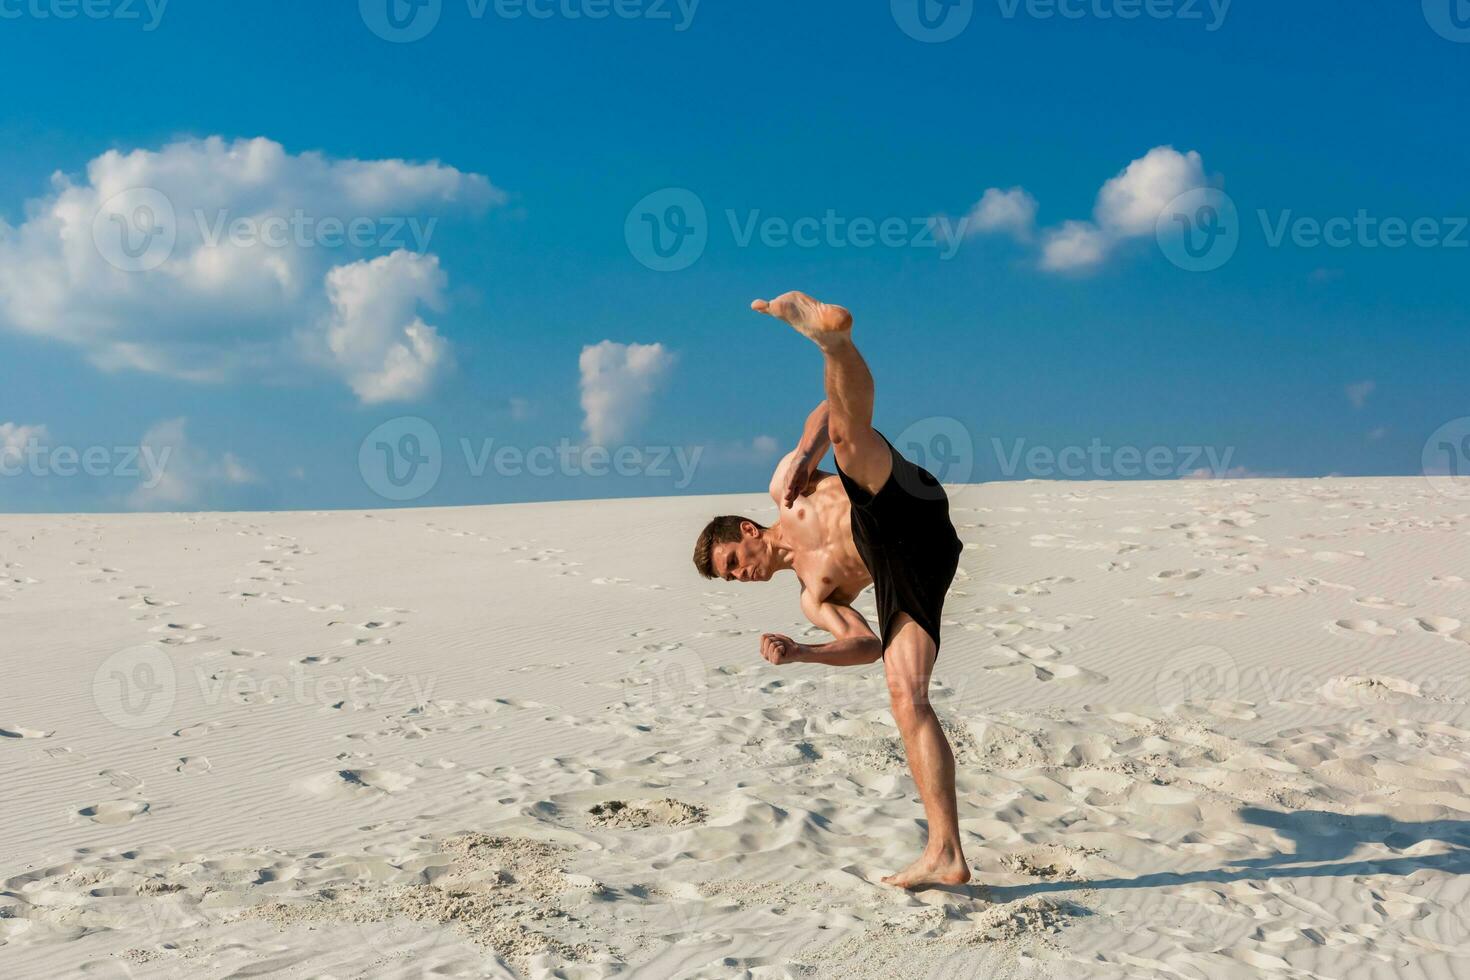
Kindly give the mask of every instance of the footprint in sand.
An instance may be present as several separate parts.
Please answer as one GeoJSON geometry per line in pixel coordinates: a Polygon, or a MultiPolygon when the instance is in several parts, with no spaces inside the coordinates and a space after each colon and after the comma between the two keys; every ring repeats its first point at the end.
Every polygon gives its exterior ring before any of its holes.
{"type": "Polygon", "coordinates": [[[125,792],[131,792],[141,789],[143,785],[143,780],[124,771],[107,769],[102,771],[98,775],[107,778],[112,786],[125,792]]]}
{"type": "Polygon", "coordinates": [[[186,756],[179,759],[175,771],[182,774],[197,775],[209,772],[213,768],[206,756],[186,756]]]}
{"type": "Polygon", "coordinates": [[[9,723],[0,724],[0,738],[23,739],[41,739],[50,737],[54,732],[27,728],[9,723]]]}
{"type": "Polygon", "coordinates": [[[1371,619],[1340,619],[1328,624],[1328,628],[1346,632],[1382,637],[1397,635],[1398,630],[1371,619]]]}
{"type": "Polygon", "coordinates": [[[150,805],[144,801],[124,800],[104,802],[81,808],[77,811],[78,815],[98,824],[114,825],[126,823],[149,811],[150,805]]]}
{"type": "Polygon", "coordinates": [[[1365,596],[1353,599],[1355,603],[1367,608],[1387,610],[1407,608],[1412,604],[1378,596],[1365,596]]]}
{"type": "Polygon", "coordinates": [[[1466,639],[1465,634],[1461,633],[1465,625],[1459,620],[1451,617],[1435,616],[1430,616],[1415,619],[1411,621],[1411,626],[1423,632],[1449,639],[1466,639]]]}
{"type": "Polygon", "coordinates": [[[387,770],[372,768],[342,769],[322,774],[299,781],[296,786],[309,794],[322,799],[349,799],[381,795],[391,795],[407,789],[415,781],[413,777],[387,770]]]}
{"type": "Polygon", "coordinates": [[[1150,581],[1169,581],[1173,580],[1188,581],[1197,579],[1204,575],[1204,569],[1173,569],[1160,572],[1150,577],[1150,581]]]}

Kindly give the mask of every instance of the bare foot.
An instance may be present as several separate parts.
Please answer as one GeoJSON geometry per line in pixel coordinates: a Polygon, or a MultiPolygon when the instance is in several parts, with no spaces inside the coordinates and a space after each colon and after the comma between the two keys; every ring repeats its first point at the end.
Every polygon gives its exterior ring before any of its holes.
{"type": "Polygon", "coordinates": [[[883,878],[883,883],[910,890],[917,890],[942,885],[955,886],[967,883],[971,877],[970,871],[962,856],[954,851],[931,856],[927,850],[918,860],[902,871],[883,878]]]}
{"type": "Polygon", "coordinates": [[[825,346],[848,336],[852,323],[852,317],[849,311],[843,307],[822,303],[801,292],[793,291],[785,294],[771,301],[757,300],[752,303],[752,309],[781,319],[821,346],[825,346]]]}

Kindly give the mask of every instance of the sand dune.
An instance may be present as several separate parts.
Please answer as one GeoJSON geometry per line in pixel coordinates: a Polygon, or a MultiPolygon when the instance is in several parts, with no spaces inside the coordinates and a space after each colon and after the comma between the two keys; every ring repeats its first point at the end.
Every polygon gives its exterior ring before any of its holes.
{"type": "Polygon", "coordinates": [[[702,520],[717,512],[775,516],[759,496],[340,513],[0,517],[0,616],[7,671],[0,707],[0,974],[11,976],[941,977],[1452,978],[1470,969],[1470,510],[1419,479],[1078,484],[1028,483],[953,488],[953,515],[967,548],[947,608],[934,700],[957,751],[961,825],[976,877],[972,886],[908,896],[878,883],[918,851],[924,827],[877,668],[770,667],[757,654],[759,632],[816,635],[800,621],[794,581],[754,587],[699,580],[687,557],[702,520]]]}

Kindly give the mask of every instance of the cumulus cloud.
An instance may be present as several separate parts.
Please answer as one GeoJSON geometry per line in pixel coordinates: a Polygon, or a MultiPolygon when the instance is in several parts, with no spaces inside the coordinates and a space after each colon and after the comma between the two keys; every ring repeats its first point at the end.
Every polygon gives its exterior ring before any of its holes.
{"type": "Polygon", "coordinates": [[[195,508],[206,502],[213,493],[224,488],[236,487],[260,482],[255,473],[237,457],[230,453],[215,455],[191,443],[187,434],[187,419],[176,418],[157,423],[146,432],[140,442],[140,458],[149,462],[140,474],[139,485],[128,499],[129,506],[141,510],[176,509],[195,508]]]}
{"type": "Polygon", "coordinates": [[[1364,408],[1369,398],[1376,389],[1376,382],[1372,380],[1364,380],[1346,386],[1345,392],[1349,400],[1355,409],[1360,409],[1364,408]]]}
{"type": "Polygon", "coordinates": [[[1053,271],[1064,271],[1094,267],[1105,259],[1112,244],[1106,234],[1090,222],[1078,221],[1069,221],[1057,228],[1048,230],[1044,237],[1041,261],[1042,268],[1053,271]]]}
{"type": "Polygon", "coordinates": [[[653,395],[666,378],[674,362],[674,355],[660,344],[619,343],[606,340],[598,344],[584,347],[579,360],[580,370],[581,404],[584,414],[583,427],[591,444],[608,445],[623,438],[645,418],[653,395]]]}
{"type": "MultiPolygon", "coordinates": [[[[1159,146],[1133,161],[1100,188],[1089,220],[1073,220],[1042,230],[1038,264],[1044,270],[1058,272],[1085,272],[1101,266],[1121,243],[1154,234],[1158,218],[1170,201],[1191,190],[1210,186],[1199,152],[1182,153],[1169,146],[1159,146]]],[[[971,211],[968,227],[971,233],[1006,233],[1024,243],[1034,240],[1038,201],[1020,186],[1008,189],[989,188],[971,211]]]]}
{"type": "Polygon", "coordinates": [[[448,344],[418,314],[419,305],[441,310],[447,281],[436,256],[400,251],[384,256],[337,267],[327,273],[326,290],[332,309],[323,332],[329,358],[365,405],[418,397],[427,389],[447,356],[448,344]]]}
{"type": "Polygon", "coordinates": [[[980,201],[971,209],[967,227],[971,234],[985,233],[990,234],[999,233],[1008,234],[1022,241],[1028,241],[1033,235],[1038,207],[1036,199],[1021,187],[1014,187],[1007,190],[996,188],[987,188],[980,201]]]}
{"type": "MultiPolygon", "coordinates": [[[[343,321],[335,293],[351,294],[352,268],[398,251],[425,252],[439,218],[478,210],[505,200],[486,178],[434,162],[339,160],[314,152],[293,154],[267,138],[227,140],[213,137],[176,141],[156,150],[109,151],[90,161],[83,176],[54,175],[49,193],[27,203],[25,220],[13,228],[0,223],[0,327],[50,338],[77,347],[101,369],[135,369],[203,382],[245,377],[272,379],[298,373],[308,364],[328,365],[359,393],[382,398],[422,389],[413,379],[425,376],[443,359],[444,343],[436,334],[413,327],[414,315],[393,326],[393,342],[384,343],[385,327],[343,321]],[[332,348],[332,329],[341,348],[330,359],[309,356],[320,347],[332,348]]],[[[424,275],[401,260],[384,271],[406,279],[382,289],[393,295],[411,292],[424,275]]],[[[442,277],[431,292],[420,286],[419,300],[443,294],[442,277]]]]}

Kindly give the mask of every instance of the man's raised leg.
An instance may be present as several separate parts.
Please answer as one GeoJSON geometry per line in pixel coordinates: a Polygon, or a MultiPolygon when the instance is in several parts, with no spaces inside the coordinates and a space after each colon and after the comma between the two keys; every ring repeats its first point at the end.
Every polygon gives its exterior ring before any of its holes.
{"type": "Polygon", "coordinates": [[[899,615],[898,628],[883,658],[894,719],[901,733],[910,767],[923,804],[928,824],[928,840],[924,853],[905,870],[884,878],[884,883],[912,890],[937,885],[961,885],[971,879],[959,837],[953,753],[928,697],[930,677],[937,653],[932,638],[907,614],[899,615]]]}
{"type": "Polygon", "coordinates": [[[871,373],[851,339],[852,316],[845,308],[822,303],[801,292],[789,292],[772,301],[756,300],[751,308],[783,320],[816,343],[823,353],[825,364],[825,385],[830,411],[828,428],[838,465],[851,478],[871,493],[877,493],[888,480],[892,467],[892,458],[885,440],[872,428],[874,385],[871,373]]]}

